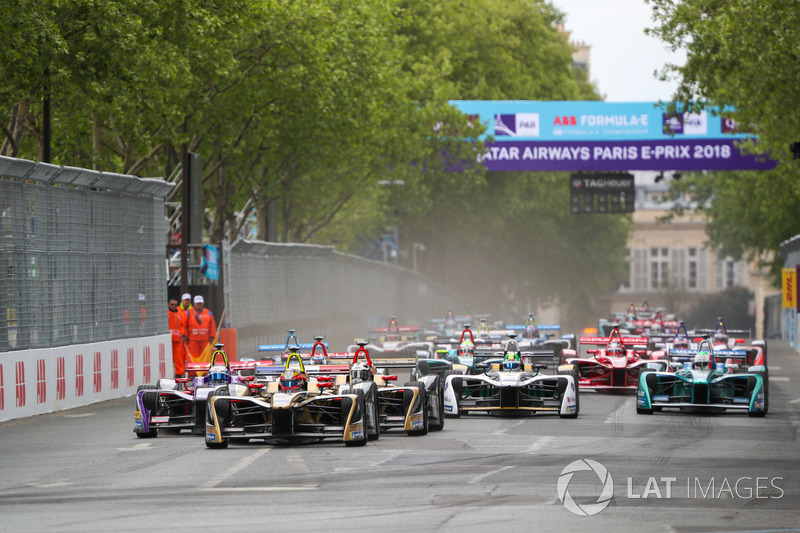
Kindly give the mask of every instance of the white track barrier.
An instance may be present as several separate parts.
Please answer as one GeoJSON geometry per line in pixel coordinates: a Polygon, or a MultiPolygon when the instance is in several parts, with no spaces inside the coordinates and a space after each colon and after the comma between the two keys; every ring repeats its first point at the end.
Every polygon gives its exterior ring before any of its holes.
{"type": "Polygon", "coordinates": [[[139,385],[156,383],[156,379],[173,376],[170,334],[149,337],[124,339],[97,343],[50,348],[7,352],[0,354],[0,421],[4,421],[67,409],[134,394],[139,385]]]}

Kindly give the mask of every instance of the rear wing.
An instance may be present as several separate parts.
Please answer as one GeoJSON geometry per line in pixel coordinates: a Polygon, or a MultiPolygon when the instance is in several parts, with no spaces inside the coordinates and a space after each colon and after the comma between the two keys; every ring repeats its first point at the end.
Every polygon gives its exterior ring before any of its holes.
{"type": "MultiPolygon", "coordinates": [[[[579,344],[582,346],[606,346],[610,341],[612,337],[579,337],[579,344]]],[[[620,337],[621,343],[625,346],[631,347],[638,346],[646,348],[648,345],[648,338],[644,337],[632,337],[628,336],[626,337],[620,337]]]]}
{"type": "MultiPolygon", "coordinates": [[[[285,345],[258,345],[258,352],[275,352],[279,351],[284,352],[288,351],[288,346],[284,344],[285,345]]],[[[312,350],[316,343],[299,343],[297,346],[302,350],[312,350]]],[[[327,349],[329,345],[327,342],[322,343],[325,347],[327,349]]]]}

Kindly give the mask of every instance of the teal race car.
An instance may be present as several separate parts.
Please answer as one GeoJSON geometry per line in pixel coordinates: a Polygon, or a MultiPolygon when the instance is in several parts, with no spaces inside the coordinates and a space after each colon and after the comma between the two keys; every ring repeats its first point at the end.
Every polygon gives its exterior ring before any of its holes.
{"type": "Polygon", "coordinates": [[[638,383],[636,409],[637,414],[648,414],[668,408],[699,412],[746,411],[751,417],[764,417],[768,410],[768,375],[766,367],[762,365],[746,367],[745,371],[741,371],[746,353],[741,350],[714,350],[710,341],[702,340],[695,349],[673,349],[669,351],[670,371],[649,371],[641,373],[638,383]]]}

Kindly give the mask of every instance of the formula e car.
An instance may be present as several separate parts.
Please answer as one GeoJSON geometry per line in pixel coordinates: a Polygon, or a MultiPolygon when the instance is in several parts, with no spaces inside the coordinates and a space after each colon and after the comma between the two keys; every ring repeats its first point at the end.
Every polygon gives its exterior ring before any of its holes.
{"type": "Polygon", "coordinates": [[[713,412],[730,410],[747,411],[749,416],[762,417],[768,412],[768,371],[763,365],[752,366],[743,371],[738,363],[724,362],[739,358],[743,363],[747,357],[745,351],[729,350],[715,350],[710,341],[702,340],[696,348],[679,348],[670,350],[671,371],[647,371],[640,375],[637,393],[636,411],[640,414],[650,414],[668,407],[688,411],[709,411],[713,412]]]}
{"type": "Polygon", "coordinates": [[[376,436],[380,432],[376,424],[374,395],[367,396],[362,389],[351,388],[347,393],[326,393],[322,391],[335,387],[335,381],[328,376],[310,375],[297,351],[300,346],[292,346],[279,380],[257,383],[253,385],[258,391],[258,395],[248,395],[241,387],[233,386],[213,391],[207,398],[205,442],[208,448],[226,448],[230,442],[246,442],[252,439],[262,439],[267,443],[283,444],[317,442],[327,439],[339,440],[349,446],[360,446],[366,444],[370,433],[376,436]],[[373,415],[371,421],[368,417],[370,410],[373,415]]]}
{"type": "MultiPolygon", "coordinates": [[[[400,327],[394,315],[386,328],[377,328],[370,330],[371,345],[370,350],[381,357],[414,357],[423,353],[429,356],[433,353],[434,343],[427,340],[421,340],[417,337],[421,332],[419,327],[400,327]]],[[[356,344],[352,344],[347,347],[347,352],[354,352],[358,349],[356,344]]]]}
{"type": "Polygon", "coordinates": [[[168,431],[175,433],[185,430],[190,430],[195,434],[202,434],[205,421],[205,404],[207,396],[217,388],[230,384],[240,384],[245,393],[249,393],[249,384],[254,377],[241,375],[252,369],[254,362],[229,362],[226,354],[222,349],[224,344],[216,344],[209,363],[187,363],[187,371],[207,373],[204,377],[161,379],[154,385],[143,385],[138,387],[135,398],[134,431],[139,438],[152,438],[157,436],[159,431],[168,431]]]}
{"type": "Polygon", "coordinates": [[[628,391],[633,392],[637,390],[639,377],[643,370],[667,370],[669,365],[666,357],[653,359],[647,349],[648,342],[646,338],[634,337],[623,337],[619,329],[614,327],[608,337],[580,337],[578,350],[567,349],[563,351],[564,363],[576,366],[578,370],[580,388],[601,391],[623,392],[628,391]],[[596,346],[585,350],[585,356],[578,356],[586,346],[596,346]]]}
{"type": "Polygon", "coordinates": [[[514,337],[508,341],[502,359],[486,362],[484,373],[471,375],[455,374],[448,374],[445,378],[444,407],[446,416],[458,417],[470,413],[486,413],[504,415],[513,415],[543,413],[559,414],[563,418],[577,418],[579,411],[579,397],[577,367],[570,365],[560,365],[556,375],[544,375],[539,373],[540,367],[534,363],[526,362],[514,337]]]}
{"type": "Polygon", "coordinates": [[[696,336],[710,335],[715,349],[733,349],[746,350],[748,353],[745,361],[748,366],[767,365],[767,344],[765,340],[761,339],[751,340],[752,334],[751,330],[728,330],[722,317],[718,317],[714,330],[706,329],[695,329],[692,333],[696,336]]]}

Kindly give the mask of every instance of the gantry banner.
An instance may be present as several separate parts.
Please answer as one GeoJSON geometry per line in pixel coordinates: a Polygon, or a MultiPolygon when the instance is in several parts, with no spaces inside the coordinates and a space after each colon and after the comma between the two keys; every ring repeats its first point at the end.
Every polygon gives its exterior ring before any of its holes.
{"type": "Polygon", "coordinates": [[[724,119],[713,111],[694,113],[668,113],[666,103],[643,102],[633,103],[608,103],[600,101],[472,101],[458,100],[450,103],[487,127],[485,138],[488,152],[481,160],[490,171],[621,171],[644,170],[658,171],[693,170],[762,170],[773,168],[777,162],[761,156],[742,152],[739,145],[752,136],[745,132],[732,120],[724,119]]]}

